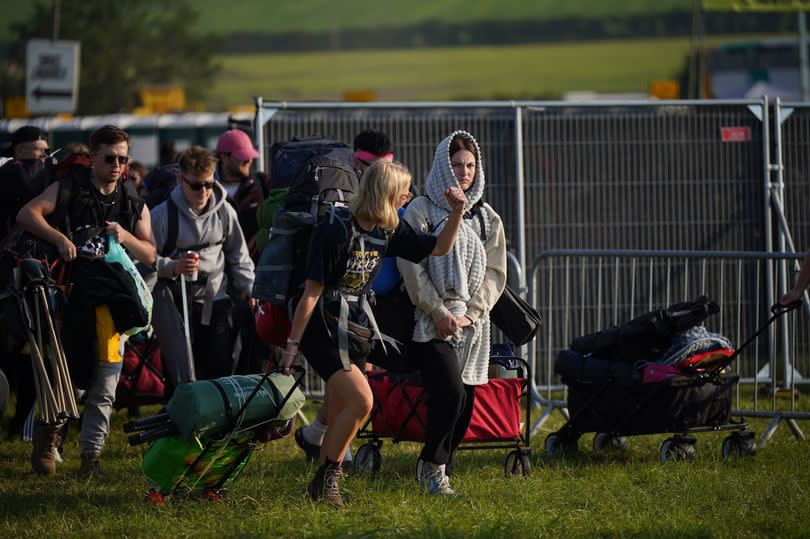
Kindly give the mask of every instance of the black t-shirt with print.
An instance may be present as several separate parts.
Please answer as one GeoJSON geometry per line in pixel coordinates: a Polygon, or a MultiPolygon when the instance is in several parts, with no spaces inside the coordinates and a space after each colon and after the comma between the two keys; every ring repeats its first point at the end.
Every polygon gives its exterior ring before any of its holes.
{"type": "Polygon", "coordinates": [[[368,241],[364,241],[364,251],[361,247],[361,239],[356,237],[350,248],[349,243],[352,237],[352,221],[356,231],[366,237],[384,241],[386,237],[385,231],[378,227],[371,231],[364,231],[346,210],[340,210],[339,216],[343,218],[330,221],[328,217],[316,227],[311,239],[307,264],[306,278],[321,283],[328,289],[337,289],[346,294],[361,295],[368,292],[375,276],[379,270],[382,257],[400,257],[412,262],[420,262],[433,251],[437,240],[435,236],[418,233],[402,218],[388,241],[386,249],[382,253],[382,245],[368,241]]]}

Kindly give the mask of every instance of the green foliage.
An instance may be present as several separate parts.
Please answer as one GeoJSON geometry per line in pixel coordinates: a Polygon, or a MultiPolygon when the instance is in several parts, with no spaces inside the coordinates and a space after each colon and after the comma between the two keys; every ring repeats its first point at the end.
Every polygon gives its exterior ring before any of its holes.
{"type": "MultiPolygon", "coordinates": [[[[60,39],[81,41],[81,63],[78,114],[103,114],[130,110],[135,104],[135,91],[139,85],[158,84],[183,84],[190,99],[198,99],[204,96],[205,90],[218,68],[211,59],[218,42],[210,37],[193,35],[190,31],[197,13],[183,0],[139,0],[138,2],[114,3],[97,1],[61,3],[60,39]]],[[[24,65],[26,41],[33,38],[51,38],[53,28],[53,16],[51,2],[37,1],[28,19],[11,25],[14,38],[12,58],[24,65]]],[[[17,84],[24,84],[24,79],[17,84]]]]}
{"type": "MultiPolygon", "coordinates": [[[[141,449],[128,446],[121,427],[127,412],[114,414],[111,437],[105,449],[104,468],[111,476],[110,483],[78,480],[78,433],[72,429],[56,478],[33,477],[28,460],[31,444],[0,440],[0,537],[297,537],[401,537],[426,538],[555,537],[805,537],[810,514],[807,501],[810,484],[810,442],[795,440],[784,423],[758,455],[725,463],[720,456],[721,441],[728,433],[699,433],[695,461],[660,463],[657,449],[665,435],[632,437],[627,450],[596,454],[590,449],[591,435],[582,436],[579,455],[559,459],[543,456],[544,431],[532,439],[532,475],[524,479],[503,477],[505,450],[460,452],[452,484],[459,494],[454,500],[420,496],[413,476],[419,445],[411,443],[393,445],[385,439],[382,449],[383,462],[379,478],[350,477],[343,485],[347,508],[338,511],[306,499],[305,488],[314,471],[291,438],[260,445],[242,475],[232,485],[226,498],[218,503],[203,502],[199,496],[169,498],[163,509],[147,504],[144,495],[149,485],[140,472],[141,449]]],[[[557,429],[563,421],[556,411],[544,426],[557,429]]],[[[753,428],[760,438],[769,420],[757,420],[753,428]]],[[[797,408],[807,410],[810,403],[804,395],[797,408]]],[[[799,422],[805,433],[810,424],[799,422]]],[[[157,406],[143,411],[155,414],[157,406]]]]}

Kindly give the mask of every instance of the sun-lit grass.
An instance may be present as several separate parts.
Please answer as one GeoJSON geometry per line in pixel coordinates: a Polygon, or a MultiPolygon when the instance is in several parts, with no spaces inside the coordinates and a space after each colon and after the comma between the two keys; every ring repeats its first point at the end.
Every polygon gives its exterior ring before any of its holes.
{"type": "MultiPolygon", "coordinates": [[[[331,52],[223,56],[218,58],[224,68],[209,93],[210,110],[252,103],[252,96],[261,96],[268,100],[341,100],[347,90],[371,90],[378,100],[422,100],[558,98],[567,91],[626,92],[647,92],[651,80],[675,78],[684,65],[689,49],[689,40],[685,38],[653,39],[489,47],[485,46],[376,51],[331,52]]],[[[721,41],[743,37],[716,38],[721,41]]]]}
{"type": "MultiPolygon", "coordinates": [[[[290,438],[260,446],[243,474],[232,486],[224,502],[208,503],[195,496],[170,498],[162,509],[144,503],[144,493],[150,485],[140,472],[141,449],[129,447],[121,428],[126,412],[114,415],[114,428],[103,462],[112,479],[106,484],[76,480],[78,444],[75,430],[66,444],[65,461],[55,478],[40,478],[30,474],[28,443],[0,441],[0,537],[226,537],[541,537],[645,536],[664,537],[795,537],[805,535],[810,517],[810,445],[795,440],[784,426],[757,456],[725,463],[719,455],[724,433],[699,434],[695,461],[660,464],[657,449],[664,435],[633,437],[627,451],[595,455],[590,447],[591,435],[582,436],[579,456],[557,460],[541,454],[546,432],[532,438],[534,474],[524,480],[503,478],[504,450],[461,452],[452,482],[460,495],[455,499],[436,499],[419,495],[413,477],[418,445],[384,443],[382,470],[378,479],[352,477],[345,482],[346,509],[338,511],[306,500],[305,487],[313,471],[290,438]]],[[[556,411],[545,427],[556,429],[563,423],[556,411]]],[[[755,421],[754,429],[760,437],[768,421],[755,421]]]]}
{"type": "MultiPolygon", "coordinates": [[[[615,17],[664,13],[673,11],[688,12],[691,8],[690,0],[625,0],[621,2],[608,2],[597,0],[569,0],[562,2],[551,0],[537,0],[530,2],[519,0],[503,0],[499,2],[460,0],[413,0],[406,2],[383,0],[371,3],[364,0],[343,0],[339,2],[325,2],[321,0],[275,0],[271,3],[264,0],[240,0],[236,2],[223,2],[216,0],[188,0],[189,4],[198,11],[199,17],[194,26],[198,31],[223,35],[235,32],[279,32],[296,31],[321,32],[334,29],[363,28],[411,24],[429,21],[462,23],[486,20],[502,21],[569,17],[573,16],[586,18],[610,16],[615,17]]],[[[33,11],[30,3],[11,0],[0,0],[0,10],[4,15],[0,25],[0,39],[6,39],[11,23],[27,19],[33,11]]]]}

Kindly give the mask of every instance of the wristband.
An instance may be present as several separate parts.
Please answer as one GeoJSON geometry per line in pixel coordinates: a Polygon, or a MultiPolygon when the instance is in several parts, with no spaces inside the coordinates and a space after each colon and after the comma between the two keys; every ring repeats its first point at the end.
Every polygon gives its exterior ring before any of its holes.
{"type": "Polygon", "coordinates": [[[298,347],[301,343],[300,340],[297,340],[289,338],[287,340],[287,344],[297,345],[298,347]]]}

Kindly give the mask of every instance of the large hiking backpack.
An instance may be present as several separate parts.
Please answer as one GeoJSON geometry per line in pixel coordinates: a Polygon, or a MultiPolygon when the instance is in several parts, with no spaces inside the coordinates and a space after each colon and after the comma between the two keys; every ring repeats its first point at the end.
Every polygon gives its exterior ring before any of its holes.
{"type": "Polygon", "coordinates": [[[262,251],[256,270],[252,296],[263,302],[267,301],[279,305],[286,305],[288,300],[297,290],[303,281],[311,233],[318,221],[326,216],[334,207],[345,207],[357,191],[359,184],[357,176],[352,167],[353,154],[346,146],[328,139],[316,138],[307,138],[274,145],[272,151],[272,181],[275,188],[284,187],[290,176],[290,172],[297,164],[298,169],[289,185],[282,207],[274,212],[266,246],[262,251]]]}
{"type": "Polygon", "coordinates": [[[353,153],[347,146],[334,140],[318,136],[294,138],[287,142],[273,144],[271,148],[271,158],[270,179],[272,188],[291,187],[306,163],[317,157],[323,157],[335,163],[341,163],[351,169],[353,162],[353,153]]]}
{"type": "MultiPolygon", "coordinates": [[[[54,210],[46,219],[49,224],[68,236],[75,244],[85,238],[72,238],[71,219],[81,211],[83,204],[89,204],[89,194],[81,188],[81,182],[89,181],[92,171],[92,161],[89,154],[81,153],[72,153],[53,167],[53,181],[60,183],[54,210]]],[[[18,258],[32,258],[54,262],[58,257],[58,250],[56,246],[25,231],[21,225],[15,224],[6,237],[0,239],[0,282],[6,282],[18,258]]],[[[122,213],[127,213],[127,219],[123,223],[131,232],[140,218],[142,202],[133,183],[126,180],[126,173],[118,180],[122,186],[121,195],[116,205],[117,210],[111,218],[116,219],[122,213]]]]}

